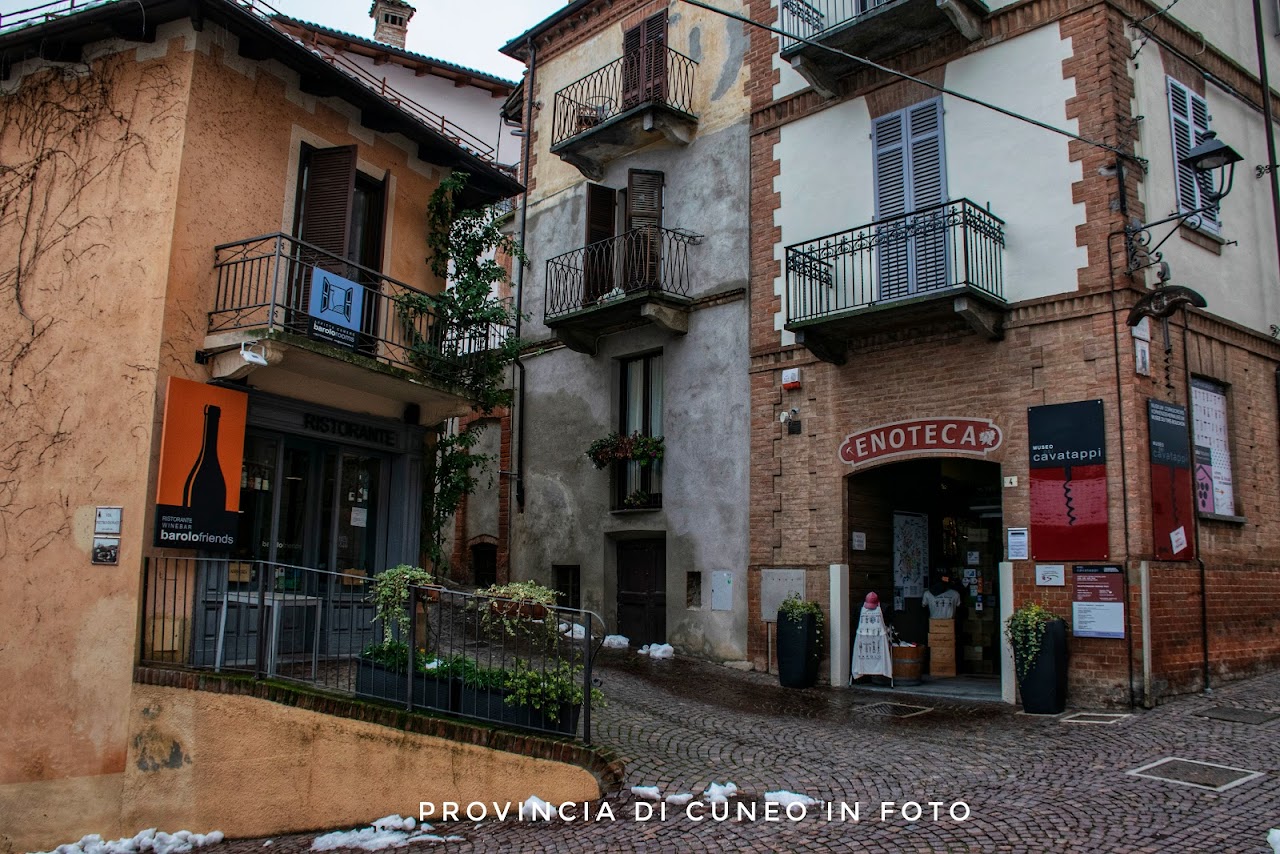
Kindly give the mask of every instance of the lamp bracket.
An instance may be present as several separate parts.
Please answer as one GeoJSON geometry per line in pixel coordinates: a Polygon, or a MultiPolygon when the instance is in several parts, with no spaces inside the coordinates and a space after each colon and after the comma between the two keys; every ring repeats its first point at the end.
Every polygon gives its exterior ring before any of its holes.
{"type": "Polygon", "coordinates": [[[1127,259],[1127,270],[1130,274],[1163,263],[1163,257],[1160,248],[1183,224],[1198,230],[1202,226],[1204,214],[1218,209],[1218,200],[1216,199],[1209,204],[1188,212],[1178,213],[1150,223],[1143,223],[1135,219],[1125,227],[1125,240],[1127,259]],[[1153,229],[1172,223],[1173,227],[1153,245],[1153,229]]]}

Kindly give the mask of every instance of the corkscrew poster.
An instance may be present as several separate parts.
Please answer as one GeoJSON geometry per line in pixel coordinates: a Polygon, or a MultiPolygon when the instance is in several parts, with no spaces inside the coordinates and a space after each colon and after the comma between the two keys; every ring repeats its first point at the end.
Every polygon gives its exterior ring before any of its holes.
{"type": "Polygon", "coordinates": [[[1196,557],[1193,530],[1194,499],[1190,444],[1187,411],[1185,407],[1151,399],[1148,404],[1151,477],[1150,490],[1156,559],[1190,560],[1196,557]]]}
{"type": "Polygon", "coordinates": [[[229,550],[235,545],[238,524],[240,472],[242,465],[248,394],[170,376],[167,387],[159,467],[154,542],[157,547],[229,550]]]}
{"type": "Polygon", "coordinates": [[[1031,554],[1033,560],[1094,560],[1108,558],[1109,543],[1104,411],[1101,400],[1032,407],[1027,411],[1030,452],[1031,554]]]}

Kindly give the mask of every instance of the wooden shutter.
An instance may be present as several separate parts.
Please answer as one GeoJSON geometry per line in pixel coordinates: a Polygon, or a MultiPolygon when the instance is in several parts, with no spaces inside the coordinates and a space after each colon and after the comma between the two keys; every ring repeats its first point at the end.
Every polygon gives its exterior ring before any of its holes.
{"type": "Polygon", "coordinates": [[[623,38],[622,89],[622,110],[630,109],[641,102],[642,33],[643,25],[625,31],[623,38]]]}
{"type": "Polygon", "coordinates": [[[908,245],[901,233],[904,221],[896,218],[906,213],[908,208],[908,178],[906,116],[905,112],[897,112],[875,120],[873,127],[873,160],[876,218],[877,222],[891,221],[877,227],[877,256],[878,288],[871,300],[884,300],[906,295],[909,290],[908,245]]]}
{"type": "Polygon", "coordinates": [[[873,148],[877,221],[893,220],[877,227],[879,288],[874,300],[888,300],[946,286],[948,279],[945,221],[945,210],[935,207],[946,201],[945,164],[941,101],[936,99],[877,119],[873,125],[873,148]],[[903,216],[923,210],[919,217],[903,216]]]}
{"type": "MultiPolygon", "coordinates": [[[[301,207],[299,236],[303,241],[312,244],[341,259],[348,258],[351,219],[356,171],[356,145],[309,151],[306,183],[301,207]]],[[[345,276],[346,265],[321,256],[315,260],[318,266],[345,276]]]]}
{"type": "Polygon", "coordinates": [[[641,24],[643,48],[642,71],[642,96],[646,101],[665,102],[667,71],[667,53],[666,48],[667,26],[667,11],[663,10],[647,19],[641,24]]]}
{"type": "Polygon", "coordinates": [[[623,109],[629,109],[645,101],[665,99],[666,85],[666,58],[667,12],[664,10],[642,21],[639,25],[623,32],[622,93],[623,109]]]}
{"type": "MultiPolygon", "coordinates": [[[[1205,205],[1207,185],[1200,182],[1209,180],[1207,176],[1200,178],[1193,169],[1180,163],[1195,146],[1202,142],[1209,131],[1209,117],[1206,101],[1174,79],[1168,78],[1168,87],[1178,210],[1185,213],[1205,205]]],[[[1202,226],[1216,232],[1220,226],[1217,209],[1201,214],[1202,226]]]]}
{"type": "Polygon", "coordinates": [[[941,101],[935,100],[907,109],[909,196],[910,210],[922,213],[912,221],[914,226],[911,247],[912,293],[946,287],[948,280],[946,249],[945,209],[936,207],[946,201],[941,101]]]}
{"type": "Polygon", "coordinates": [[[629,169],[625,221],[625,228],[628,233],[627,289],[658,287],[660,283],[661,243],[664,173],[658,171],[629,169]]]}
{"type": "Polygon", "coordinates": [[[612,188],[595,184],[588,184],[586,200],[586,247],[584,251],[584,306],[594,303],[614,288],[615,231],[616,215],[616,191],[612,188]]]}

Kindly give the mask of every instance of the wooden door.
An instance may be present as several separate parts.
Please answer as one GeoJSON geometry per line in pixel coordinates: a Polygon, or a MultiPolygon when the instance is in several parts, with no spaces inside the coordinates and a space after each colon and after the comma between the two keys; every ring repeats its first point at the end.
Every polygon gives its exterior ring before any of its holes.
{"type": "Polygon", "coordinates": [[[584,307],[595,303],[615,287],[614,263],[615,253],[616,191],[612,188],[596,184],[587,184],[586,244],[583,268],[584,276],[583,301],[584,307]]]}
{"type": "Polygon", "coordinates": [[[627,637],[635,644],[666,643],[666,607],[665,540],[621,540],[617,545],[618,579],[617,619],[619,633],[627,637]]]}

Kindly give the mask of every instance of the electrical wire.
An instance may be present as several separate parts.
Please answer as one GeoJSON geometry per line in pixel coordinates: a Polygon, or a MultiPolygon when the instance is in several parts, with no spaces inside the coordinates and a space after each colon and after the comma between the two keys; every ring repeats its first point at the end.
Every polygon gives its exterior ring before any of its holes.
{"type": "Polygon", "coordinates": [[[1109,144],[1094,140],[977,98],[888,67],[865,58],[799,36],[699,0],[681,0],[689,4],[793,40],[866,65],[880,71],[921,85],[930,89],[993,111],[1011,118],[1112,153],[1119,157],[1140,164],[1145,170],[1145,160],[1109,144]]]}

